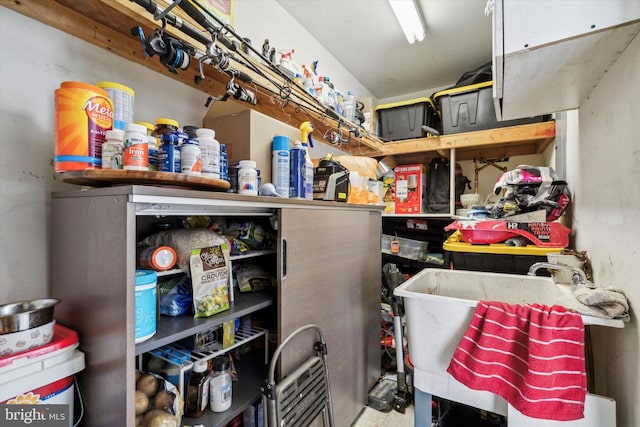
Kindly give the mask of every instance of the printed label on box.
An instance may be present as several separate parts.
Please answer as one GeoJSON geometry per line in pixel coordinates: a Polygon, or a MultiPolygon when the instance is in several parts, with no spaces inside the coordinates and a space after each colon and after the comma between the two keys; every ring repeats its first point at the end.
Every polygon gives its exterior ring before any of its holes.
{"type": "Polygon", "coordinates": [[[394,169],[395,175],[395,213],[399,214],[418,213],[422,213],[422,201],[424,192],[425,178],[424,166],[421,164],[414,164],[410,165],[402,165],[398,166],[394,169]]]}

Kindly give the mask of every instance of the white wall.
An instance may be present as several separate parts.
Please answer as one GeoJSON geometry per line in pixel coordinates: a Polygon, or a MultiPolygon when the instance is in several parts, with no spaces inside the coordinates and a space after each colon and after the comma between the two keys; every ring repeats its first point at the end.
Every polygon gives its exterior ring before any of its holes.
{"type": "Polygon", "coordinates": [[[49,200],[51,191],[79,188],[76,186],[62,183],[54,172],[52,161],[54,146],[54,92],[62,81],[80,81],[92,83],[103,80],[119,82],[136,90],[134,120],[154,122],[157,117],[172,117],[184,124],[200,124],[205,112],[206,94],[174,81],[170,78],[120,58],[115,55],[25,17],[0,6],[0,128],[2,132],[2,147],[0,173],[0,249],[0,302],[48,296],[49,289],[49,245],[50,227],[49,200]]]}
{"type": "MultiPolygon", "coordinates": [[[[270,45],[278,50],[288,51],[294,48],[293,61],[300,66],[304,63],[308,68],[314,60],[318,60],[318,74],[322,76],[329,76],[335,87],[344,93],[348,90],[352,90],[358,99],[372,96],[370,92],[358,81],[315,39],[274,0],[243,0],[234,2],[234,30],[244,37],[251,39],[253,47],[260,51],[265,39],[269,39],[270,45]]],[[[328,22],[326,31],[337,31],[328,22]]]]}
{"type": "Polygon", "coordinates": [[[638,324],[640,301],[640,253],[639,249],[640,227],[638,216],[640,209],[640,139],[637,126],[640,111],[640,36],[637,36],[608,71],[579,109],[579,138],[567,141],[567,179],[572,185],[574,199],[573,216],[573,229],[576,250],[588,250],[593,267],[594,281],[599,286],[613,286],[623,289],[631,305],[631,320],[622,330],[594,327],[593,331],[596,362],[596,392],[613,397],[617,401],[618,427],[631,427],[640,425],[640,379],[638,371],[640,356],[640,331],[638,324]]]}

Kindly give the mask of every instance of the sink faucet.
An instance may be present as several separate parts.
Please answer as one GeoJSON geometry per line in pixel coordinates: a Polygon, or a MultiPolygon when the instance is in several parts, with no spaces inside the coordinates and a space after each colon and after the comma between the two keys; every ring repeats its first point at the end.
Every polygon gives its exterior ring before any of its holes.
{"type": "Polygon", "coordinates": [[[532,264],[527,274],[535,277],[538,269],[544,268],[556,270],[567,270],[572,272],[575,280],[575,275],[578,275],[580,278],[580,282],[587,282],[586,276],[583,270],[577,267],[556,264],[545,262],[539,262],[532,264]]]}

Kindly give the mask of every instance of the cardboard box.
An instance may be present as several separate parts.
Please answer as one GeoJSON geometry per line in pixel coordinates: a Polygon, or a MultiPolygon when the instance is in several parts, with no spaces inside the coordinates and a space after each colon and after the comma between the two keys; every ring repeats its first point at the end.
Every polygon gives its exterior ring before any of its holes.
{"type": "MultiPolygon", "coordinates": [[[[228,111],[218,109],[214,111],[213,106],[203,121],[203,125],[216,131],[216,140],[227,145],[227,152],[229,156],[229,165],[234,164],[241,160],[251,160],[256,161],[256,168],[260,170],[261,183],[272,182],[272,146],[273,136],[282,135],[290,137],[292,146],[294,141],[300,139],[301,133],[298,128],[287,124],[256,111],[247,109],[224,115],[218,114],[228,111]]],[[[319,131],[315,131],[312,135],[315,146],[309,150],[311,158],[324,158],[327,153],[338,154],[348,154],[322,141],[322,136],[319,131]]],[[[226,104],[217,102],[214,104],[226,104]]]]}
{"type": "Polygon", "coordinates": [[[234,164],[241,160],[252,160],[256,162],[256,169],[260,170],[261,182],[271,182],[272,148],[273,137],[277,135],[285,135],[293,140],[300,139],[300,130],[256,111],[250,110],[246,110],[222,116],[205,117],[203,125],[216,131],[216,140],[227,145],[227,151],[229,155],[229,165],[234,164]]]}
{"type": "Polygon", "coordinates": [[[409,165],[399,165],[394,169],[395,175],[395,214],[409,214],[422,213],[423,199],[426,184],[425,167],[421,164],[413,164],[409,165]]]}
{"type": "Polygon", "coordinates": [[[357,101],[363,104],[363,112],[365,117],[365,121],[362,125],[363,128],[369,132],[376,133],[376,118],[374,110],[373,99],[372,97],[365,97],[367,98],[358,99],[357,101]]]}

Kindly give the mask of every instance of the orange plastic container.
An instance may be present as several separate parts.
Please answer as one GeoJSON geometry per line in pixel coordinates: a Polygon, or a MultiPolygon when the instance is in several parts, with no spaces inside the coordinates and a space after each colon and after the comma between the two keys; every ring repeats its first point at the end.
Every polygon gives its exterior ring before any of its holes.
{"type": "Polygon", "coordinates": [[[54,162],[55,172],[61,172],[74,170],[97,169],[101,168],[101,148],[106,138],[105,132],[113,127],[113,104],[106,91],[96,86],[81,82],[63,82],[55,92],[55,139],[54,162]]]}

